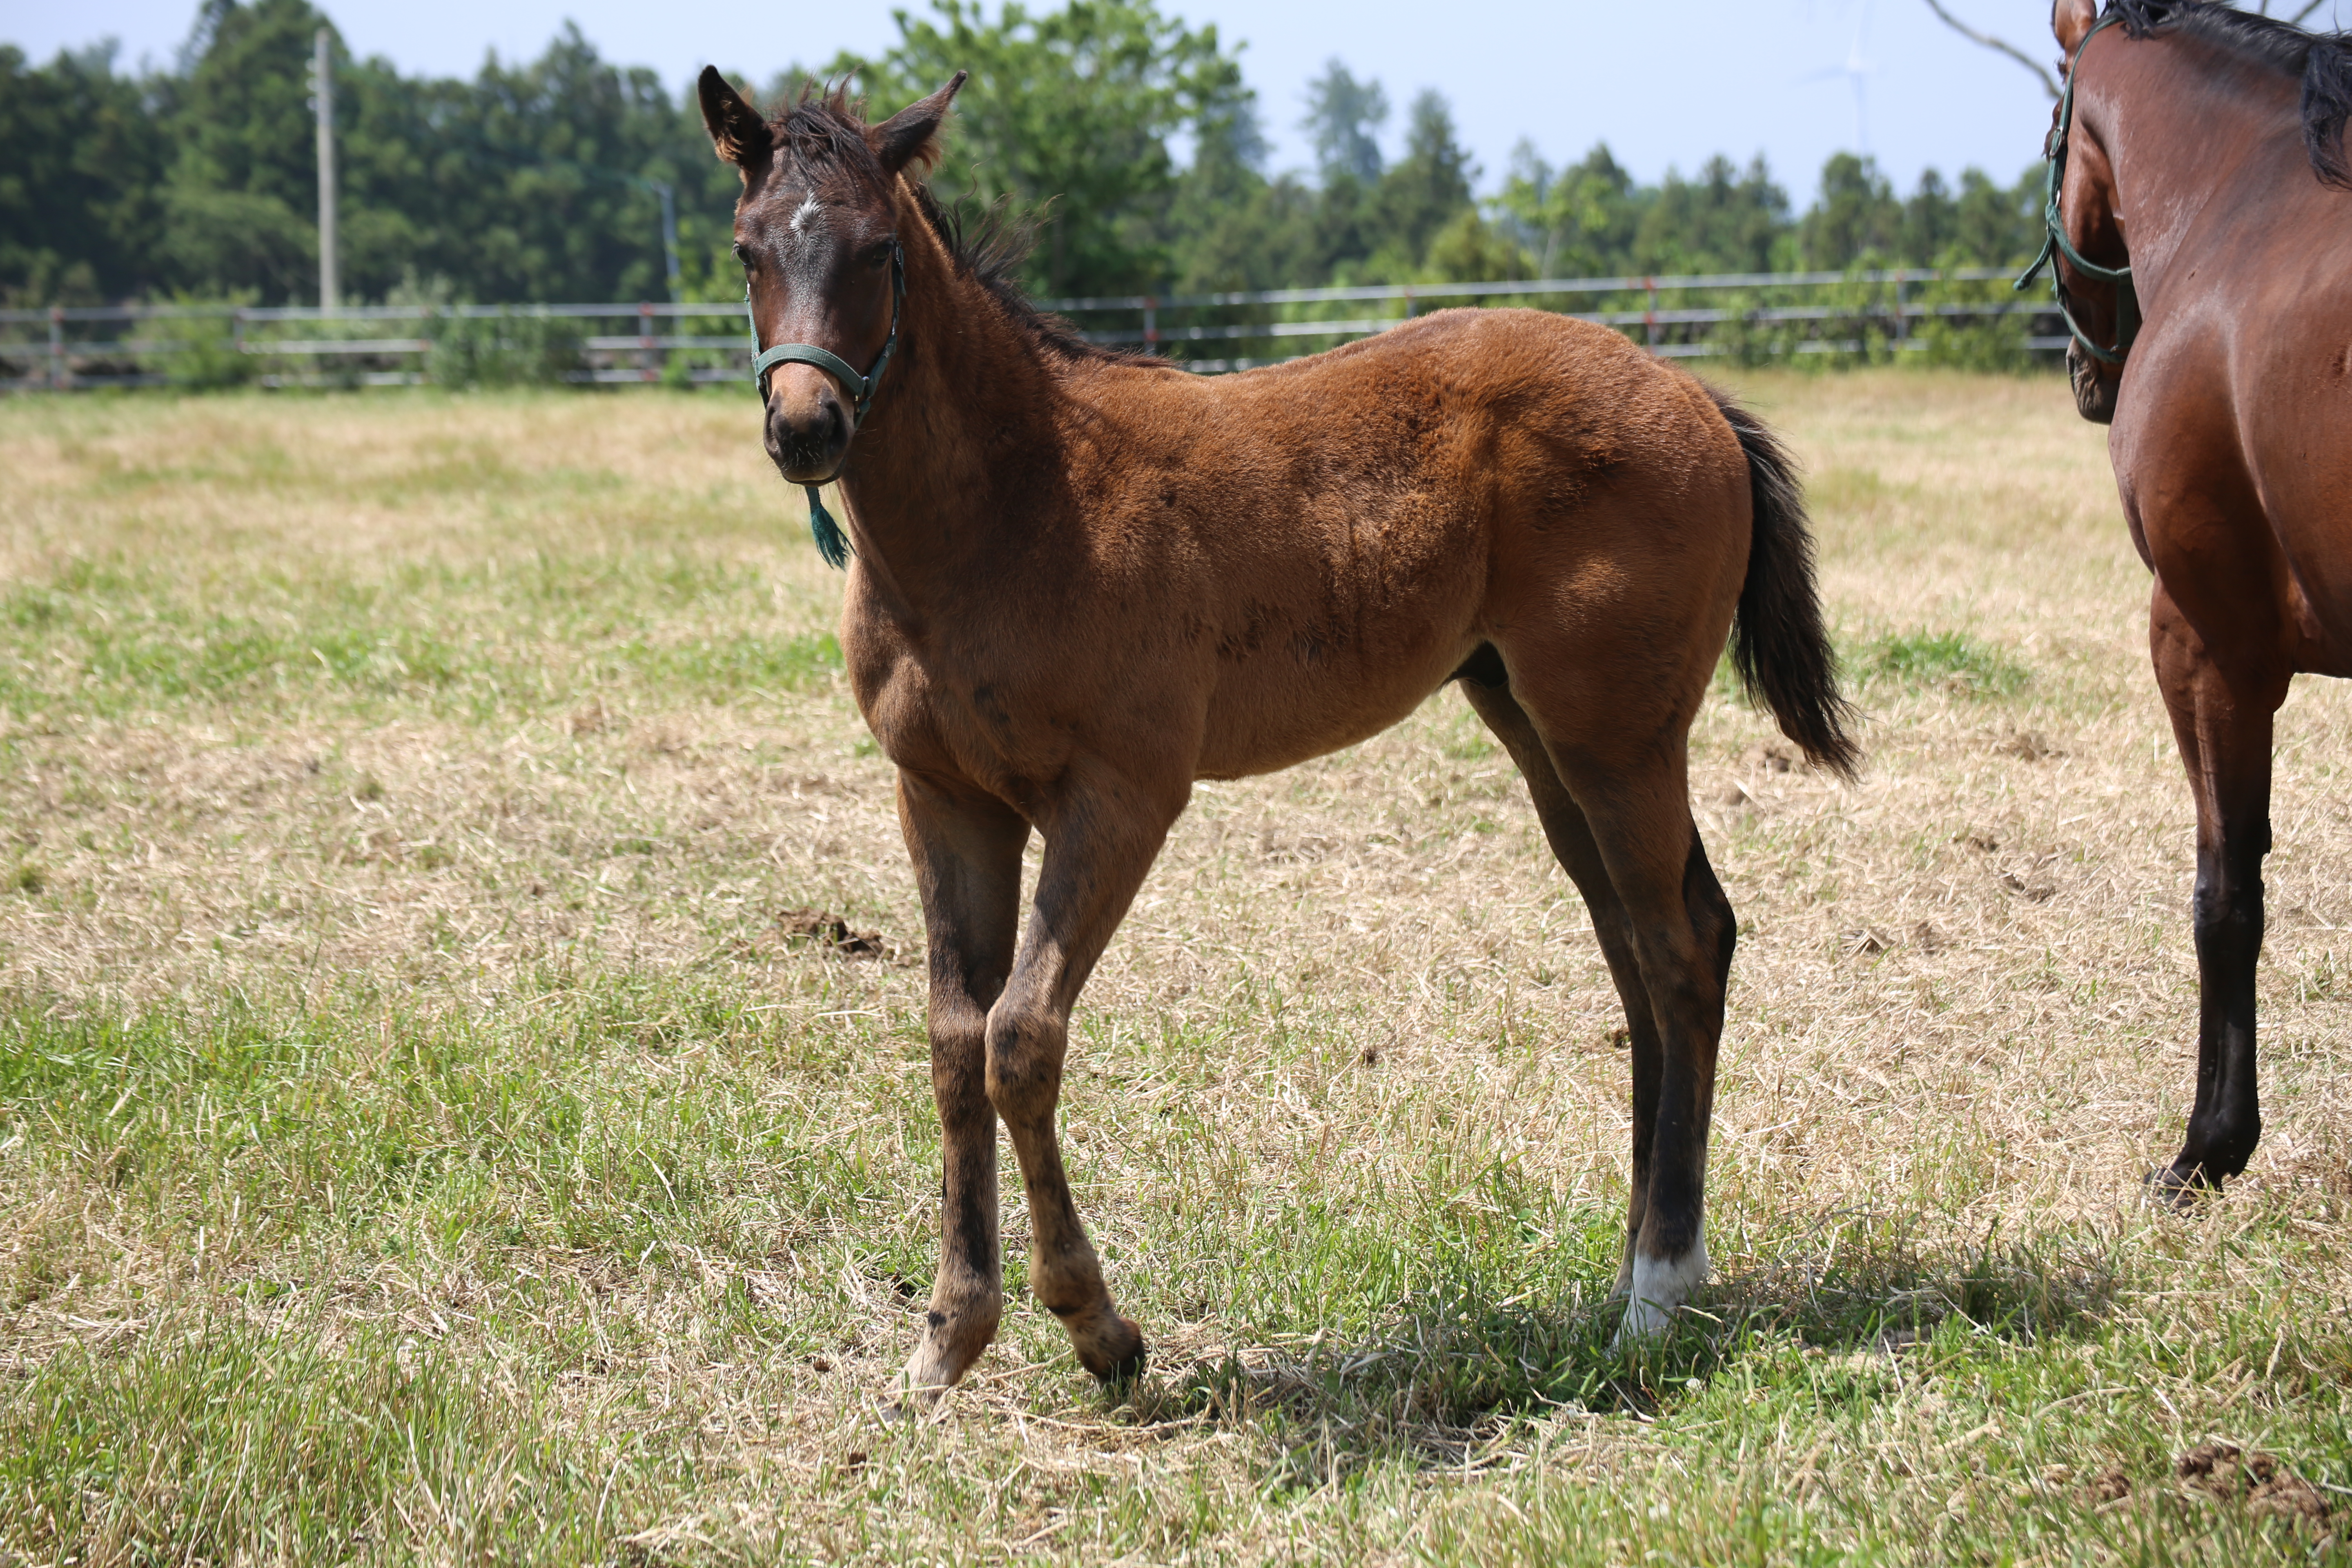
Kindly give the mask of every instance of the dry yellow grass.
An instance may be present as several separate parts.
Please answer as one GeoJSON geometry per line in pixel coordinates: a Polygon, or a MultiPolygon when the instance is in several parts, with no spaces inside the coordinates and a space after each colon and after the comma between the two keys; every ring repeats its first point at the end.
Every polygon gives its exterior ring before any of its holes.
{"type": "MultiPolygon", "coordinates": [[[[884,1429],[867,1407],[910,1340],[937,1170],[920,1050],[919,926],[888,788],[823,642],[837,597],[739,398],[671,396],[32,402],[0,406],[1,989],[18,1020],[0,1120],[0,1354],[24,1413],[176,1378],[295,1338],[355,1378],[427,1355],[461,1405],[526,1413],[448,1475],[507,1476],[473,1492],[421,1463],[350,1504],[383,1559],[633,1548],[661,1559],[1588,1557],[1776,1553],[2212,1558],[2336,1549],[2330,1525],[2267,1518],[2166,1474],[2169,1458],[2213,1436],[2271,1446],[2321,1489],[2352,1482],[2340,1404],[2311,1391],[2352,1372],[2345,1334],[2347,1054],[2352,710],[2342,689],[2305,682],[2282,717],[2263,1006],[2265,1142],[2229,1200],[2177,1220],[2141,1208],[2137,1176],[2173,1151],[2191,1082],[2190,811],[2144,653],[2146,578],[2120,523],[2103,445],[2055,383],[1880,372],[1748,384],[1807,464],[1831,617],[1861,677],[1870,770],[1852,787],[1799,768],[1755,712],[1717,700],[1695,733],[1695,799],[1741,925],[1709,1173],[1717,1320],[1655,1365],[1610,1369],[1592,1332],[1624,1184],[1626,1070],[1606,975],[1507,763],[1450,690],[1377,742],[1274,778],[1202,786],[1083,1004],[1066,1117],[1080,1201],[1160,1367],[1132,1407],[1103,1406],[1027,1305],[936,1425],[884,1429]],[[202,1039],[233,1000],[316,1047],[135,1136],[114,1126],[199,1078],[43,1068],[68,1025],[202,1039]],[[881,960],[833,955],[778,922],[816,908],[882,934],[881,960]],[[573,1121],[483,1110],[486,1082],[517,1104],[563,1096],[573,1121]],[[524,1429],[560,1441],[584,1488],[525,1458],[524,1429]],[[1512,1334],[1528,1372],[1475,1371],[1512,1334]]],[[[62,1522],[55,1489],[110,1497],[60,1450],[0,1479],[0,1561],[131,1560],[131,1527],[62,1522]]],[[[300,1560],[257,1524],[225,1553],[300,1560]]]]}

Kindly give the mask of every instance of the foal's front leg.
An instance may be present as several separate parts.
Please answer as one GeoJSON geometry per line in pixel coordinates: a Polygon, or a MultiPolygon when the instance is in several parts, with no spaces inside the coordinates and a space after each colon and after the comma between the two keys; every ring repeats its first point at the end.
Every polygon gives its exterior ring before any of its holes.
{"type": "Polygon", "coordinates": [[[1060,1319],[1083,1365],[1107,1383],[1139,1373],[1145,1352],[1139,1326],[1118,1313],[1105,1287],[1098,1261],[1072,1202],[1055,1126],[1070,1011],[1183,805],[1189,784],[1152,788],[1082,763],[1070,769],[1044,826],[1046,844],[1033,913],[1007,984],[987,1016],[987,1095],[1011,1136],[1023,1173],[1032,1226],[1029,1285],[1039,1300],[1060,1319]]]}
{"type": "Polygon", "coordinates": [[[986,1088],[987,1011],[1003,992],[1014,948],[1022,857],[1029,824],[994,798],[902,772],[898,787],[899,812],[925,910],[929,971],[929,1026],[934,1092],[942,1129],[941,1252],[923,1337],[905,1369],[909,1395],[927,1400],[958,1381],[995,1336],[1002,1311],[996,1120],[986,1088]]]}

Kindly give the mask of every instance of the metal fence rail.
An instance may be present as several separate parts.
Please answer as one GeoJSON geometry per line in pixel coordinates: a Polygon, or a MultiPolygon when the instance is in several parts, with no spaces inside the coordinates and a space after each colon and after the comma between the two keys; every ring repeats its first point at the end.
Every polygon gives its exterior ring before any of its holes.
{"type": "MultiPolygon", "coordinates": [[[[1658,275],[1040,300],[1041,308],[1072,318],[1087,342],[1173,353],[1187,344],[1219,345],[1223,357],[1176,360],[1190,370],[1213,374],[1296,357],[1312,341],[1370,336],[1432,308],[1460,302],[1531,305],[1625,331],[1664,357],[1898,353],[1932,347],[1939,327],[1997,331],[2015,319],[2014,348],[2047,353],[2065,344],[2052,304],[2015,299],[2003,268],[1658,275]]],[[[70,307],[0,310],[0,390],[55,390],[251,380],[265,385],[404,384],[474,374],[442,363],[453,353],[538,355],[528,379],[557,378],[584,383],[715,382],[742,378],[751,355],[741,304],[639,302],[512,306],[361,306],[338,310],[184,305],[70,307]]]]}

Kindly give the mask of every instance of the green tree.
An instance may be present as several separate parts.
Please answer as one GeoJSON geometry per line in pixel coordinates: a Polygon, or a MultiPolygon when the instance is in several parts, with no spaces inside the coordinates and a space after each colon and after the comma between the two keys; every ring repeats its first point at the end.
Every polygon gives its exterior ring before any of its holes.
{"type": "Polygon", "coordinates": [[[2030,166],[2011,187],[2003,188],[1977,168],[1966,169],[1961,175],[1949,247],[1957,254],[1978,265],[2024,264],[2043,242],[2042,206],[2045,165],[2038,162],[2030,166]]]}
{"type": "Polygon", "coordinates": [[[1316,228],[1317,195],[1290,175],[1269,181],[1263,169],[1268,148],[1252,96],[1245,91],[1203,120],[1194,133],[1194,161],[1178,178],[1164,226],[1172,291],[1183,293],[1273,289],[1300,277],[1323,275],[1316,228]]]}
{"type": "Polygon", "coordinates": [[[856,68],[871,94],[891,110],[935,89],[958,68],[970,70],[939,180],[944,192],[1005,203],[1039,235],[1026,274],[1031,286],[1046,294],[1123,292],[1160,286],[1171,262],[1163,221],[1178,177],[1168,138],[1207,122],[1233,127],[1235,106],[1246,100],[1236,58],[1223,47],[1213,26],[1196,30],[1160,15],[1150,0],[1073,0],[1063,9],[1034,16],[1012,0],[991,20],[980,0],[934,0],[929,19],[897,12],[901,41],[876,60],[838,62],[856,68]]]}
{"type": "Polygon", "coordinates": [[[1645,273],[1753,272],[1771,269],[1791,219],[1787,194],[1772,182],[1762,158],[1756,158],[1743,173],[1720,154],[1707,162],[1696,180],[1685,180],[1671,169],[1641,214],[1631,258],[1634,269],[1645,273]]]}
{"type": "Polygon", "coordinates": [[[1538,277],[1612,276],[1631,269],[1634,241],[1648,197],[1615,160],[1605,143],[1597,143],[1580,163],[1559,170],[1548,164],[1531,142],[1522,141],[1514,152],[1512,167],[1495,205],[1505,227],[1534,258],[1538,277]]]}
{"type": "Polygon", "coordinates": [[[1799,249],[1806,268],[1838,270],[1894,259],[1901,245],[1904,210],[1874,161],[1839,152],[1826,162],[1822,174],[1819,198],[1799,225],[1799,249]]]}
{"type": "Polygon", "coordinates": [[[156,198],[166,143],[153,132],[152,110],[142,83],[114,73],[112,46],[59,54],[48,67],[31,69],[20,49],[0,45],[0,299],[12,303],[89,302],[146,291],[163,281],[151,238],[157,226],[156,198]]]}
{"type": "Polygon", "coordinates": [[[163,187],[163,250],[178,280],[209,291],[253,290],[269,298],[292,298],[316,289],[316,166],[309,79],[315,32],[325,19],[304,0],[205,0],[190,47],[196,57],[166,121],[175,154],[163,187]]]}
{"type": "Polygon", "coordinates": [[[1309,132],[1318,162],[1318,172],[1326,184],[1342,176],[1367,185],[1379,179],[1384,163],[1375,133],[1390,113],[1386,92],[1377,79],[1357,80],[1336,56],[1328,61],[1323,74],[1307,84],[1308,112],[1301,123],[1309,132]]]}
{"type": "Polygon", "coordinates": [[[1415,98],[1409,110],[1406,154],[1381,176],[1373,219],[1381,232],[1381,248],[1408,270],[1421,266],[1432,238],[1465,211],[1473,211],[1472,182],[1477,172],[1466,150],[1461,147],[1449,104],[1435,89],[1425,89],[1415,98]]]}

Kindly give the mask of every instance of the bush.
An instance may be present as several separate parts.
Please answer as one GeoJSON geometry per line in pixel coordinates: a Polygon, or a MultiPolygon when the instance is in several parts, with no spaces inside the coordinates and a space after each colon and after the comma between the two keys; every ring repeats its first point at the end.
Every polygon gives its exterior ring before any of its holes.
{"type": "Polygon", "coordinates": [[[433,343],[426,356],[426,378],[436,385],[452,388],[563,384],[583,368],[581,333],[571,321],[521,310],[502,310],[496,316],[455,316],[426,321],[426,332],[433,343]]]}
{"type": "Polygon", "coordinates": [[[142,336],[179,345],[162,361],[173,386],[194,391],[223,390],[245,384],[259,374],[260,362],[238,348],[233,321],[226,315],[193,315],[150,318],[136,327],[142,336]]]}

